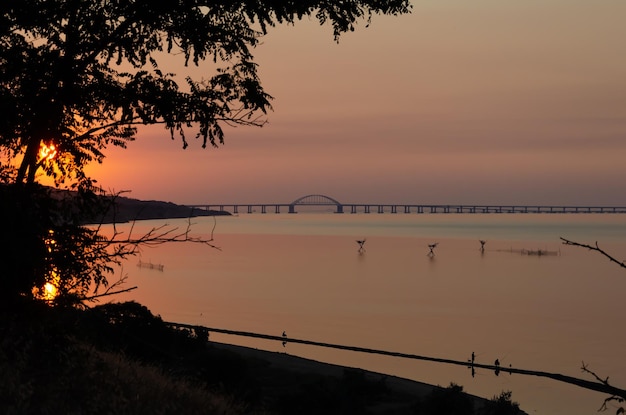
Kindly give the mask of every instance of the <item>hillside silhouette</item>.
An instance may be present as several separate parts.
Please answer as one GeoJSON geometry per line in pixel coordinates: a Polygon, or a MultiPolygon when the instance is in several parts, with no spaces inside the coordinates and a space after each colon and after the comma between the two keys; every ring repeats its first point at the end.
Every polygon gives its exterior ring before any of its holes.
{"type": "Polygon", "coordinates": [[[118,196],[113,199],[114,205],[105,213],[102,222],[104,223],[119,222],[117,223],[139,220],[147,220],[207,216],[230,215],[230,213],[225,211],[207,210],[192,208],[188,206],[175,204],[170,202],[151,200],[142,200],[118,196]]]}

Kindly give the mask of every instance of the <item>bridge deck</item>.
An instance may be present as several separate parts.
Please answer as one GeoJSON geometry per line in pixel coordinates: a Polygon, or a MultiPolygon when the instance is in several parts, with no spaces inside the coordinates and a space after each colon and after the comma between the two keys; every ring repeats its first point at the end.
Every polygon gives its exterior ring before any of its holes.
{"type": "Polygon", "coordinates": [[[473,213],[548,213],[595,213],[599,214],[610,213],[626,213],[626,207],[608,206],[559,206],[537,205],[464,205],[408,204],[348,204],[323,202],[325,203],[257,204],[233,204],[187,205],[196,209],[226,211],[234,214],[245,213],[297,213],[297,207],[302,206],[334,207],[336,213],[417,213],[421,214],[428,213],[473,213]]]}

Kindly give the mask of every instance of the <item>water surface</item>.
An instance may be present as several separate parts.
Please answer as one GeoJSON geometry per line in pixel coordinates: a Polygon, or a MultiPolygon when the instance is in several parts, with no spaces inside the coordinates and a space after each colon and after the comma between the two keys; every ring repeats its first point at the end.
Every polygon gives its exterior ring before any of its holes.
{"type": "MultiPolygon", "coordinates": [[[[295,338],[465,361],[474,352],[478,363],[492,364],[498,358],[502,366],[559,373],[591,379],[580,370],[582,360],[617,387],[626,388],[626,363],[622,357],[626,339],[623,318],[626,271],[595,252],[560,244],[559,236],[585,243],[596,243],[621,260],[626,246],[626,216],[617,214],[323,214],[301,213],[294,215],[274,213],[193,219],[193,234],[208,236],[215,225],[214,242],[220,250],[192,244],[172,244],[142,251],[141,260],[164,264],[164,273],[137,267],[138,257],[127,261],[124,271],[138,289],[115,300],[135,299],[166,320],[280,336],[283,331],[295,338]],[[521,250],[543,250],[555,255],[522,255],[521,250]],[[359,253],[356,240],[366,238],[365,253],[359,253]],[[437,242],[434,256],[429,256],[428,245],[437,242]],[[479,239],[487,241],[481,253],[479,239]]],[[[284,352],[318,360],[377,371],[444,386],[452,382],[462,385],[466,391],[488,398],[508,389],[526,412],[541,414],[594,414],[606,396],[547,379],[478,370],[475,377],[463,367],[297,345],[215,334],[213,340],[284,352]]],[[[150,221],[139,224],[143,229],[164,224],[150,221]]],[[[188,222],[174,219],[168,223],[184,228],[188,222]]]]}

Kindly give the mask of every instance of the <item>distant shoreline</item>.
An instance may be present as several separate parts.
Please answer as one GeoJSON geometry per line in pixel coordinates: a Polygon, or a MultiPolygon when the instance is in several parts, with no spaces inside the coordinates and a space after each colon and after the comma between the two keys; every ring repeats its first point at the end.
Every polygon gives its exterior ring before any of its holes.
{"type": "Polygon", "coordinates": [[[123,223],[141,220],[172,219],[209,216],[232,216],[230,212],[222,211],[197,209],[188,206],[178,205],[171,202],[156,201],[152,200],[146,201],[118,196],[115,199],[114,204],[97,223],[123,223]]]}

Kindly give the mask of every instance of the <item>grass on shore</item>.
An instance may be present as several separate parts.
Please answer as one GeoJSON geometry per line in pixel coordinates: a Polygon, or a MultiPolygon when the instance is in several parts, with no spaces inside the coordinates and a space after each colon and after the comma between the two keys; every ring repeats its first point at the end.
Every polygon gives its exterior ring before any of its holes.
{"type": "Polygon", "coordinates": [[[214,348],[201,333],[171,329],[144,307],[133,302],[118,304],[108,304],[84,310],[53,309],[43,304],[27,304],[0,311],[0,414],[208,414],[329,414],[500,415],[520,413],[517,404],[511,402],[509,392],[495,398],[484,408],[474,408],[471,400],[457,384],[446,388],[435,388],[429,397],[403,397],[402,406],[384,383],[366,380],[360,371],[346,371],[341,379],[308,374],[276,372],[267,369],[267,362],[242,357],[235,353],[214,348]]]}

